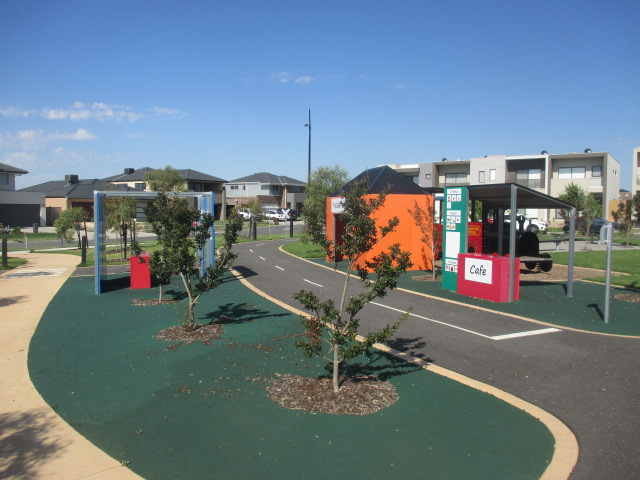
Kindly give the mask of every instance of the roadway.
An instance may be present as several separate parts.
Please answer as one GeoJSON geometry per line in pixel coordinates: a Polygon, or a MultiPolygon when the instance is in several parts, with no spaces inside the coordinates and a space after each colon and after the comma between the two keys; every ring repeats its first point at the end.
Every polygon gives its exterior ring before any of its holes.
{"type": "MultiPolygon", "coordinates": [[[[366,307],[360,316],[363,333],[393,322],[405,311],[411,308],[410,315],[397,331],[390,346],[510,393],[547,411],[561,420],[573,431],[579,441],[580,455],[571,479],[640,479],[640,455],[637,443],[640,423],[640,375],[638,367],[640,340],[563,330],[471,307],[429,298],[405,291],[394,290],[387,296],[366,307]]],[[[280,251],[278,247],[289,240],[237,244],[234,248],[239,255],[234,266],[250,283],[270,296],[298,308],[302,307],[292,298],[293,293],[301,289],[312,290],[323,299],[330,298],[338,299],[344,275],[296,258],[280,251]]],[[[540,308],[554,308],[562,313],[562,305],[550,305],[541,299],[540,308]]],[[[350,293],[358,291],[358,281],[351,281],[350,293]]]]}

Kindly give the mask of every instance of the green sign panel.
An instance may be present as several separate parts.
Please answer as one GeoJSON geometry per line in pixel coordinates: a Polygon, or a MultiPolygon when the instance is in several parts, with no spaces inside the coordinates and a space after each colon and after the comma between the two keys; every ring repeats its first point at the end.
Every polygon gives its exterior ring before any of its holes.
{"type": "Polygon", "coordinates": [[[468,205],[468,196],[466,187],[458,187],[454,188],[445,188],[444,195],[444,215],[443,220],[442,287],[448,290],[457,291],[458,268],[458,254],[467,252],[468,205]]]}

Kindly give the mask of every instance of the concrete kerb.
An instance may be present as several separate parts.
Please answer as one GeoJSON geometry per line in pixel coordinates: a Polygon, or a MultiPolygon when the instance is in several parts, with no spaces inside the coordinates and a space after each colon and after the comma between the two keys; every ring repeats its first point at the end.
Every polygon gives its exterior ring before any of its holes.
{"type": "MultiPolygon", "coordinates": [[[[579,450],[577,439],[571,430],[561,421],[550,413],[507,392],[444,368],[431,364],[420,359],[381,344],[375,344],[374,347],[432,372],[493,396],[504,401],[536,418],[546,426],[554,437],[555,443],[554,453],[551,461],[540,480],[551,480],[568,479],[578,460],[579,450]]],[[[296,314],[308,317],[309,314],[264,293],[245,279],[240,272],[232,269],[232,272],[242,284],[264,298],[296,314]]],[[[364,337],[358,336],[358,341],[364,341],[364,337]]],[[[280,248],[283,253],[291,254],[280,248]]],[[[314,262],[308,262],[317,266],[314,262]]]]}
{"type": "Polygon", "coordinates": [[[21,254],[29,263],[0,275],[0,326],[3,332],[3,340],[0,344],[0,355],[2,359],[0,381],[0,415],[5,421],[0,433],[0,443],[10,440],[14,457],[3,458],[5,478],[30,478],[35,479],[54,478],[77,479],[89,477],[102,480],[115,479],[137,479],[141,478],[96,447],[73,429],[46,404],[31,382],[27,364],[29,343],[48,304],[72,273],[78,260],[74,255],[32,254],[21,254]],[[7,419],[13,419],[10,426],[7,419]]]}

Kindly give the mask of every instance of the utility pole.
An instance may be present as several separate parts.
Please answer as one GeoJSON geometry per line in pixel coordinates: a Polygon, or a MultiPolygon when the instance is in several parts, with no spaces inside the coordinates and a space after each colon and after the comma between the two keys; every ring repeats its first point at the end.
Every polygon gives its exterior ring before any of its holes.
{"type": "Polygon", "coordinates": [[[304,126],[308,128],[308,182],[307,187],[310,183],[311,177],[311,115],[310,110],[309,108],[308,115],[308,123],[304,126]]]}

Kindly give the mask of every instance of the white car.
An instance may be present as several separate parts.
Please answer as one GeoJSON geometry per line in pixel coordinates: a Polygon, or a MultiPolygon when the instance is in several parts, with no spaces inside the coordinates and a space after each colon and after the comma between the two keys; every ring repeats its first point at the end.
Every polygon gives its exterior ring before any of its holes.
{"type": "Polygon", "coordinates": [[[286,221],[287,220],[287,216],[283,213],[274,209],[275,210],[270,210],[266,211],[265,216],[270,220],[282,221],[286,221]]]}
{"type": "Polygon", "coordinates": [[[250,210],[246,209],[241,209],[236,212],[240,215],[245,219],[250,219],[252,218],[252,214],[250,210]]]}
{"type": "MultiPolygon", "coordinates": [[[[524,219],[523,229],[534,233],[545,232],[548,226],[546,222],[536,219],[531,219],[522,215],[517,215],[517,224],[519,229],[521,219],[524,219]]],[[[510,216],[505,212],[505,223],[510,223],[510,216]]]]}

